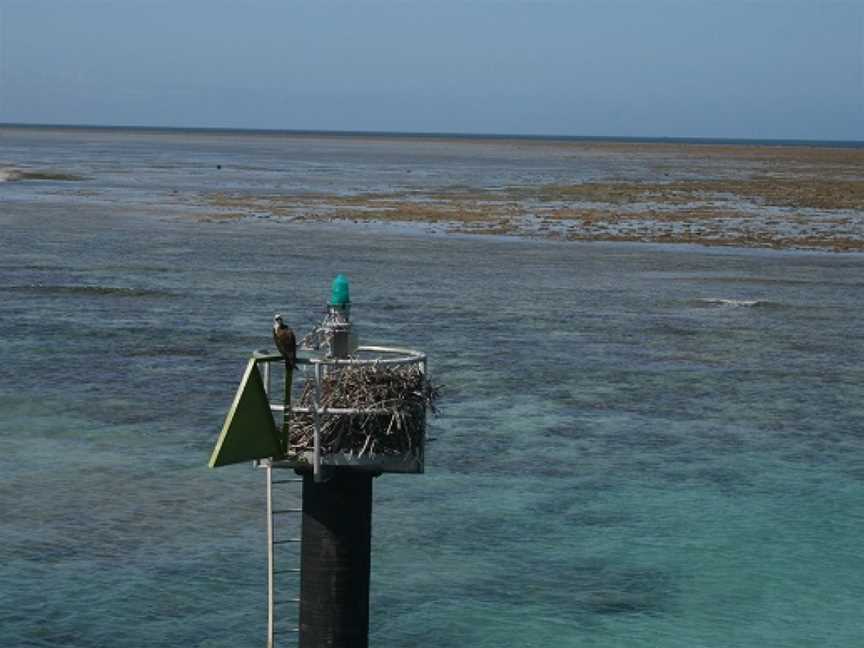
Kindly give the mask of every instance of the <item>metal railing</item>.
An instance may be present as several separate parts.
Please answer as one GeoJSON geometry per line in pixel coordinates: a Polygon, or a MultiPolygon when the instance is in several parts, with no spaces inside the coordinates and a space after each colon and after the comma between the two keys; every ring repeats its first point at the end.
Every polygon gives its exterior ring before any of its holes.
{"type": "MultiPolygon", "coordinates": [[[[321,458],[320,437],[323,417],[334,415],[381,414],[392,411],[385,408],[336,408],[321,405],[321,391],[322,381],[328,372],[342,367],[375,366],[391,367],[417,365],[422,375],[427,376],[427,357],[425,353],[408,348],[377,346],[359,346],[351,358],[336,358],[321,356],[297,357],[296,362],[297,366],[304,370],[305,379],[309,381],[308,370],[311,369],[314,382],[312,398],[312,406],[291,406],[291,413],[312,414],[314,427],[312,465],[316,480],[321,474],[321,458]]],[[[262,370],[262,377],[270,408],[272,413],[284,413],[285,407],[284,402],[272,400],[272,375],[271,364],[276,363],[284,369],[284,359],[281,354],[262,351],[255,351],[253,357],[262,370]]]]}

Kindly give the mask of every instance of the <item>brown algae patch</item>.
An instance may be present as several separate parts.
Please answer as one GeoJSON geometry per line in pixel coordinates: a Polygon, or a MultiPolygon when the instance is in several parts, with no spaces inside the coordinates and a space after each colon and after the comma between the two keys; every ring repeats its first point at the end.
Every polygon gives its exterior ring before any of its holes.
{"type": "Polygon", "coordinates": [[[430,224],[443,225],[448,232],[521,236],[552,239],[662,242],[847,251],[864,251],[864,149],[714,145],[605,143],[524,143],[533,146],[547,146],[550,152],[576,159],[587,152],[622,156],[653,171],[652,179],[642,181],[606,179],[521,186],[477,187],[457,186],[337,195],[299,193],[260,195],[218,193],[202,197],[213,212],[226,212],[226,218],[267,215],[277,219],[430,224]],[[681,178],[682,171],[703,177],[681,178]],[[674,176],[659,171],[668,165],[674,176]]]}
{"type": "Polygon", "coordinates": [[[759,178],[746,180],[704,180],[667,182],[593,182],[570,185],[551,185],[510,190],[513,200],[533,199],[542,202],[576,201],[619,205],[637,202],[654,202],[667,205],[689,204],[702,201],[725,202],[732,200],[743,200],[771,206],[800,207],[819,209],[864,209],[864,180],[790,180],[770,178],[759,178]]]}
{"type": "Polygon", "coordinates": [[[10,169],[3,173],[5,181],[59,181],[68,182],[81,181],[87,179],[81,175],[49,170],[44,171],[32,170],[10,169]]]}
{"type": "Polygon", "coordinates": [[[827,181],[821,184],[791,186],[788,182],[748,181],[704,181],[665,183],[590,183],[565,187],[516,188],[473,193],[461,188],[450,194],[440,189],[433,194],[403,193],[339,196],[305,195],[263,197],[219,194],[210,198],[210,205],[219,209],[200,220],[213,221],[263,215],[301,220],[443,224],[450,232],[583,240],[670,242],[755,247],[856,251],[864,249],[864,182],[827,181]]]}
{"type": "Polygon", "coordinates": [[[197,222],[227,222],[238,221],[245,217],[246,214],[234,212],[215,212],[217,213],[196,214],[192,216],[192,219],[197,222]]]}
{"type": "MultiPolygon", "coordinates": [[[[782,185],[775,187],[761,183],[675,183],[661,194],[655,185],[616,185],[610,195],[607,183],[565,188],[538,187],[533,192],[524,188],[496,193],[497,201],[485,191],[474,197],[462,189],[450,196],[439,190],[433,197],[403,194],[339,196],[272,196],[266,197],[217,195],[210,204],[223,210],[222,219],[264,215],[302,220],[444,224],[451,232],[591,240],[615,240],[737,245],[751,247],[787,247],[852,251],[864,249],[864,209],[856,209],[860,196],[854,191],[847,191],[849,183],[832,183],[827,187],[806,187],[798,190],[782,185]],[[708,199],[704,195],[709,188],[717,192],[708,199]]],[[[218,220],[220,216],[209,214],[206,220],[218,220]]]]}

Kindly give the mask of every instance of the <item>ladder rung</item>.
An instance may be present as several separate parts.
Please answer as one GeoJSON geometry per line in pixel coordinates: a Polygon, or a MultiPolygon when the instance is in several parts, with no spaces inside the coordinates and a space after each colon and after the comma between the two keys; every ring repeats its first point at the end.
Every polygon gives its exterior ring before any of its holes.
{"type": "Polygon", "coordinates": [[[275,629],[272,634],[275,636],[279,634],[299,633],[299,628],[289,628],[291,629],[276,631],[275,629]]]}
{"type": "Polygon", "coordinates": [[[298,568],[285,568],[287,569],[276,570],[272,573],[275,575],[287,573],[300,573],[301,570],[298,568]]]}
{"type": "Polygon", "coordinates": [[[293,513],[301,513],[303,508],[289,508],[285,509],[274,510],[271,512],[273,515],[293,513]]]}
{"type": "Polygon", "coordinates": [[[281,544],[293,543],[297,543],[301,542],[301,538],[289,538],[291,539],[278,540],[274,540],[272,544],[276,545],[281,544]]]}
{"type": "Polygon", "coordinates": [[[279,605],[289,603],[298,603],[300,602],[300,598],[289,598],[287,599],[282,599],[274,601],[274,605],[279,605]]]}
{"type": "Polygon", "coordinates": [[[291,478],[289,479],[288,479],[271,480],[271,484],[296,483],[301,482],[304,480],[301,478],[291,478]]]}

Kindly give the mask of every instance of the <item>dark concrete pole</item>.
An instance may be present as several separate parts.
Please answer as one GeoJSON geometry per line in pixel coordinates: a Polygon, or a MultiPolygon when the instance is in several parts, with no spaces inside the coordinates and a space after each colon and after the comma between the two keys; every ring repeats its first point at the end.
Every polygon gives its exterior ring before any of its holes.
{"type": "Polygon", "coordinates": [[[328,481],[316,483],[311,473],[304,473],[299,636],[299,648],[368,648],[372,489],[371,473],[342,468],[333,470],[328,481]]]}
{"type": "MultiPolygon", "coordinates": [[[[299,648],[368,648],[370,567],[371,563],[372,474],[343,467],[327,469],[327,480],[317,482],[311,471],[303,474],[300,611],[299,628],[299,648]]],[[[339,309],[346,325],[333,330],[331,341],[331,354],[338,359],[348,357],[350,350],[350,329],[347,306],[339,309]]]]}

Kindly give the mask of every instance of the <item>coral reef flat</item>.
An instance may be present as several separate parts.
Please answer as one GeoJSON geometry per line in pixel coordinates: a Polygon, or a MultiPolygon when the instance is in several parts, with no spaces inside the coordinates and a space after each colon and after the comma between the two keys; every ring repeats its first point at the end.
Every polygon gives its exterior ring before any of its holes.
{"type": "Polygon", "coordinates": [[[245,192],[215,192],[204,197],[208,204],[232,217],[266,214],[276,218],[434,224],[449,232],[521,236],[576,240],[639,241],[733,246],[864,251],[864,150],[791,147],[640,144],[574,144],[558,146],[576,155],[613,155],[651,171],[647,178],[475,187],[414,188],[387,192],[359,192],[348,195],[290,194],[249,195],[245,192]]]}
{"type": "Polygon", "coordinates": [[[135,211],[145,216],[178,217],[213,224],[239,220],[354,223],[444,233],[509,236],[557,240],[622,241],[856,252],[864,251],[864,146],[854,142],[821,143],[640,141],[370,135],[366,134],[228,133],[115,130],[0,128],[3,147],[0,162],[0,199],[63,205],[70,209],[110,205],[135,211]]]}

